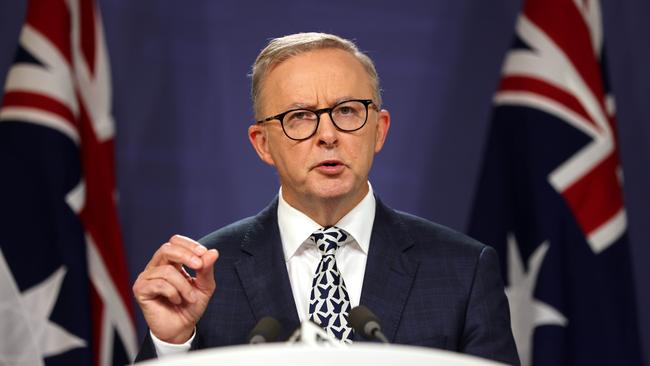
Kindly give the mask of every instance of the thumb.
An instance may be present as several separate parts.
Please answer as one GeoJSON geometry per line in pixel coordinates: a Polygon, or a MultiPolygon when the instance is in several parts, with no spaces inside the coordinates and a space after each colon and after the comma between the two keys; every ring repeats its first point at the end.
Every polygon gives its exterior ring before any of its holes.
{"type": "Polygon", "coordinates": [[[211,292],[215,289],[214,269],[214,265],[220,255],[216,249],[210,249],[201,257],[203,264],[201,268],[195,271],[195,284],[200,291],[205,292],[211,292]]]}

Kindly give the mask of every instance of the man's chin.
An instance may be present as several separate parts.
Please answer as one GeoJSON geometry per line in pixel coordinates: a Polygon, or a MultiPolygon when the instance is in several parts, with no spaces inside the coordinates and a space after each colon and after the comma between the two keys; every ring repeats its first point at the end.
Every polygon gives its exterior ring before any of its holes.
{"type": "Polygon", "coordinates": [[[341,190],[328,190],[326,191],[317,191],[310,195],[311,199],[319,201],[333,201],[345,199],[346,197],[350,196],[350,192],[341,190]]]}
{"type": "Polygon", "coordinates": [[[316,200],[327,201],[331,202],[336,201],[352,199],[356,197],[363,197],[364,191],[363,186],[357,188],[350,182],[344,182],[339,181],[335,182],[326,182],[325,184],[321,184],[311,190],[311,196],[316,200]]]}

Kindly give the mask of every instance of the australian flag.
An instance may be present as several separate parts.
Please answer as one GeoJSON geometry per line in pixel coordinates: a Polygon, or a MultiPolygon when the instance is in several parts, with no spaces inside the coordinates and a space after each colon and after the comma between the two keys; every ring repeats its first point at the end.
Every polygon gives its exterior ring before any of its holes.
{"type": "Polygon", "coordinates": [[[124,365],[135,356],[136,338],[124,252],[116,213],[113,156],[114,124],[110,113],[111,97],[110,74],[100,14],[94,0],[30,0],[15,59],[7,75],[0,115],[0,293],[0,365],[124,365]]]}
{"type": "Polygon", "coordinates": [[[614,101],[604,77],[603,37],[599,2],[592,0],[527,0],[517,22],[515,40],[505,59],[500,86],[494,98],[494,113],[469,230],[470,235],[496,248],[500,254],[511,312],[513,329],[522,365],[642,365],[636,320],[635,299],[628,243],[626,215],[622,191],[623,176],[618,153],[614,101]]]}

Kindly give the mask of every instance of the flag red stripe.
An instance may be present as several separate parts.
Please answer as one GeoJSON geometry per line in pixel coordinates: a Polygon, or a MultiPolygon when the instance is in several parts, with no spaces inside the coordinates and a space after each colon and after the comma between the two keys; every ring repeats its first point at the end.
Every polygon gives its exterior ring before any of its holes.
{"type": "Polygon", "coordinates": [[[622,192],[616,172],[619,165],[617,154],[613,153],[588,172],[585,176],[566,189],[562,194],[571,208],[583,232],[588,235],[595,230],[614,217],[617,212],[623,207],[622,192]]]}
{"type": "Polygon", "coordinates": [[[593,127],[600,131],[601,129],[592,119],[575,96],[551,84],[539,79],[523,76],[508,76],[503,78],[499,87],[499,91],[514,91],[531,92],[553,100],[566,107],[582,117],[593,127]]]}
{"type": "Polygon", "coordinates": [[[81,99],[77,96],[80,105],[79,122],[80,120],[81,154],[82,166],[86,188],[86,202],[80,214],[84,227],[93,239],[111,277],[132,319],[134,319],[133,309],[130,305],[130,292],[128,286],[129,281],[124,251],[114,198],[115,184],[113,157],[113,144],[112,140],[100,143],[96,137],[92,124],[81,99]]]}
{"type": "Polygon", "coordinates": [[[70,36],[71,22],[70,14],[65,0],[29,0],[26,21],[30,26],[37,30],[45,37],[56,46],[56,47],[67,61],[69,65],[72,65],[72,57],[70,36]]]}
{"type": "Polygon", "coordinates": [[[64,104],[55,99],[45,95],[31,92],[27,92],[11,91],[4,95],[3,103],[3,107],[26,107],[38,109],[58,115],[67,121],[73,127],[77,130],[76,120],[72,111],[64,104]]]}

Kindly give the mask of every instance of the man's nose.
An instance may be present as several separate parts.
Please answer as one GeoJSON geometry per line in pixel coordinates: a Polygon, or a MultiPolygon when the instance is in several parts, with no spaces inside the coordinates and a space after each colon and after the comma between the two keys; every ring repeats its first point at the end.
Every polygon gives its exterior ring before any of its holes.
{"type": "Polygon", "coordinates": [[[328,146],[335,145],[338,141],[338,136],[340,132],[336,127],[328,113],[324,113],[320,115],[320,120],[316,134],[319,144],[328,145],[328,146]]]}

